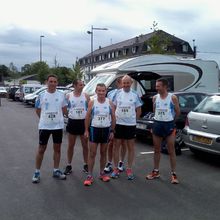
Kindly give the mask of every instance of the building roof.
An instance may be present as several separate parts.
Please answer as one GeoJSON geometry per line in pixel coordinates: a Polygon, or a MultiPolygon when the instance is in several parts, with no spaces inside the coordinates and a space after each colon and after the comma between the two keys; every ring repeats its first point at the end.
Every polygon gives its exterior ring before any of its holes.
{"type": "MultiPolygon", "coordinates": [[[[143,43],[148,40],[158,32],[153,32],[143,35],[142,34],[133,38],[117,43],[101,48],[98,49],[93,51],[93,55],[96,55],[107,52],[117,49],[122,49],[128,47],[132,45],[143,43]]],[[[170,37],[171,41],[176,42],[187,43],[187,42],[168,33],[162,30],[159,31],[170,37]]],[[[90,53],[85,56],[80,59],[84,58],[92,56],[91,55],[91,53],[90,53]]]]}

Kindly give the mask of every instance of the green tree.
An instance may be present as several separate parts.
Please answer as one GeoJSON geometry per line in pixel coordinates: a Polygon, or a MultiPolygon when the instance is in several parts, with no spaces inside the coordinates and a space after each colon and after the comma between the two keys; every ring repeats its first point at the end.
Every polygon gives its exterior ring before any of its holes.
{"type": "Polygon", "coordinates": [[[154,20],[153,25],[153,26],[151,29],[153,30],[152,35],[148,40],[144,42],[144,53],[157,54],[173,54],[174,52],[174,51],[170,49],[172,45],[172,41],[170,36],[166,33],[163,31],[158,29],[158,22],[157,24],[154,20]]]}
{"type": "Polygon", "coordinates": [[[77,62],[76,60],[75,65],[73,65],[73,69],[74,77],[73,79],[82,79],[83,75],[83,71],[82,73],[80,65],[78,61],[77,62]]]}
{"type": "Polygon", "coordinates": [[[32,64],[31,65],[31,74],[37,74],[38,78],[38,79],[42,85],[43,84],[44,84],[48,74],[50,74],[50,69],[48,65],[47,66],[46,62],[42,62],[38,61],[40,62],[36,62],[32,64]]]}
{"type": "Polygon", "coordinates": [[[8,77],[9,76],[9,72],[10,72],[7,66],[3,65],[0,65],[0,82],[3,81],[4,77],[8,77]]]}
{"type": "Polygon", "coordinates": [[[9,76],[9,74],[10,72],[8,67],[4,65],[0,65],[0,75],[5,77],[9,76]]]}
{"type": "Polygon", "coordinates": [[[51,73],[52,73],[58,76],[59,85],[63,85],[64,86],[71,83],[72,82],[72,78],[71,69],[66,67],[57,67],[55,68],[51,68],[51,73]]]}
{"type": "Polygon", "coordinates": [[[32,68],[30,64],[25,64],[25,65],[21,67],[21,75],[31,75],[32,74],[31,69],[32,68]]]}

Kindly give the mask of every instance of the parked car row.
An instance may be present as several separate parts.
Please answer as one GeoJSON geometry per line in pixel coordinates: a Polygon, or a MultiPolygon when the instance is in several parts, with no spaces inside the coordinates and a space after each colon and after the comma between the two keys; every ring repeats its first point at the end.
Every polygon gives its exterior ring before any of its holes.
{"type": "MultiPolygon", "coordinates": [[[[9,99],[13,99],[15,101],[21,101],[27,104],[31,104],[33,106],[35,105],[35,101],[38,95],[45,90],[46,90],[47,87],[45,85],[35,84],[25,84],[21,86],[15,86],[9,87],[8,93],[8,97],[9,99]]],[[[72,88],[68,88],[64,86],[58,86],[57,89],[64,92],[65,93],[71,92],[72,90],[72,88]]]]}
{"type": "MultiPolygon", "coordinates": [[[[47,86],[46,88],[45,86],[41,88],[30,94],[28,94],[24,96],[24,100],[23,101],[28,104],[31,104],[33,107],[35,103],[35,101],[37,97],[42,91],[46,90],[47,86]]],[[[65,93],[71,92],[72,90],[73,89],[62,86],[59,86],[58,85],[57,90],[62,91],[65,93]]]]}
{"type": "Polygon", "coordinates": [[[0,87],[0,97],[6,97],[7,95],[7,91],[5,87],[0,87]]]}

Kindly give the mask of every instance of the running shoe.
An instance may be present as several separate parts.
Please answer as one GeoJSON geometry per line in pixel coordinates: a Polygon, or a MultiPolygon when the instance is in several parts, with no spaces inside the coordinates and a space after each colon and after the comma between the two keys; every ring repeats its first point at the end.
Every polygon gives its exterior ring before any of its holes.
{"type": "Polygon", "coordinates": [[[133,180],[134,178],[134,176],[131,168],[129,168],[126,170],[127,176],[128,181],[129,180],[133,180]]]}
{"type": "Polygon", "coordinates": [[[159,171],[153,170],[151,173],[146,176],[146,179],[151,180],[156,179],[154,178],[159,178],[160,176],[160,175],[159,171]]]}
{"type": "Polygon", "coordinates": [[[62,171],[58,170],[54,171],[53,172],[53,177],[60,180],[66,180],[66,176],[62,171]]]}
{"type": "Polygon", "coordinates": [[[72,166],[71,165],[67,165],[64,172],[65,175],[70,175],[72,172],[72,166]]]}
{"type": "Polygon", "coordinates": [[[111,174],[111,178],[116,179],[119,177],[119,173],[120,173],[118,169],[119,168],[114,168],[113,172],[111,174]]]}
{"type": "Polygon", "coordinates": [[[108,162],[105,167],[104,170],[105,173],[108,173],[112,172],[113,168],[112,167],[112,163],[110,162],[108,162]]]}
{"type": "Polygon", "coordinates": [[[171,183],[174,184],[178,184],[179,182],[177,178],[177,175],[174,173],[172,173],[171,178],[171,183]]]}
{"type": "Polygon", "coordinates": [[[83,173],[84,171],[87,175],[88,171],[88,165],[86,164],[84,164],[83,169],[83,173]]]}
{"type": "Polygon", "coordinates": [[[90,175],[89,174],[84,182],[84,186],[91,186],[93,182],[93,177],[90,175]]]}
{"type": "Polygon", "coordinates": [[[121,173],[122,172],[125,170],[124,166],[124,162],[120,161],[118,165],[118,169],[121,173]]]}
{"type": "Polygon", "coordinates": [[[32,183],[39,183],[40,181],[40,173],[39,172],[35,172],[32,178],[32,183]]]}
{"type": "Polygon", "coordinates": [[[109,182],[110,181],[110,177],[104,173],[102,175],[101,173],[99,179],[103,181],[104,182],[109,182]]]}

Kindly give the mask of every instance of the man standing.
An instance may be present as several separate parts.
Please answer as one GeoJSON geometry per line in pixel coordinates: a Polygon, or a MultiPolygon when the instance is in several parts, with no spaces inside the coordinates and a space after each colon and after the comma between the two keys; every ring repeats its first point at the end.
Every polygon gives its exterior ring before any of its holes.
{"type": "Polygon", "coordinates": [[[37,116],[40,118],[38,127],[39,129],[39,145],[38,150],[36,156],[36,169],[32,179],[32,183],[40,183],[40,170],[44,155],[48,142],[50,136],[52,133],[53,141],[53,148],[54,152],[53,156],[54,164],[53,177],[61,180],[65,180],[66,176],[59,170],[59,166],[61,154],[61,147],[62,139],[64,124],[64,119],[63,114],[67,112],[67,104],[64,93],[57,90],[56,89],[58,82],[57,76],[53,75],[49,75],[47,78],[47,84],[48,88],[40,94],[36,100],[36,104],[35,104],[37,116]]]}
{"type": "Polygon", "coordinates": [[[68,163],[63,174],[68,175],[72,172],[72,168],[71,164],[73,156],[76,139],[79,134],[81,142],[81,143],[83,150],[83,156],[84,162],[83,171],[87,173],[88,171],[88,142],[84,135],[85,129],[85,120],[86,112],[88,107],[89,97],[88,95],[82,92],[84,85],[83,81],[79,80],[74,80],[73,83],[74,91],[68,94],[67,93],[68,111],[68,121],[66,129],[69,134],[68,135],[68,146],[67,155],[68,163]]]}
{"type": "Polygon", "coordinates": [[[114,152],[114,162],[115,168],[111,175],[112,178],[118,178],[119,176],[118,161],[119,163],[119,148],[122,141],[124,141],[128,151],[128,164],[126,172],[127,172],[127,176],[128,180],[133,180],[134,176],[132,171],[132,167],[135,153],[134,144],[136,128],[136,119],[140,117],[141,113],[141,108],[142,102],[139,97],[131,88],[132,83],[133,81],[131,77],[126,74],[122,79],[122,83],[123,87],[117,94],[113,102],[116,107],[115,115],[116,115],[115,139],[114,152]]]}
{"type": "Polygon", "coordinates": [[[167,144],[170,159],[171,173],[171,183],[178,184],[179,182],[177,178],[175,170],[176,168],[175,140],[175,119],[179,116],[180,112],[179,104],[178,100],[176,96],[168,92],[168,82],[165,78],[161,78],[156,81],[156,89],[158,94],[153,97],[153,107],[155,115],[154,117],[155,121],[154,122],[152,131],[153,135],[154,149],[154,169],[150,174],[146,176],[146,179],[151,180],[160,177],[159,168],[160,158],[161,144],[164,138],[167,144]]]}
{"type": "Polygon", "coordinates": [[[88,109],[85,120],[85,135],[88,139],[89,136],[89,148],[88,171],[88,175],[84,183],[85,186],[90,186],[93,182],[93,169],[95,162],[96,155],[98,146],[100,144],[100,178],[103,182],[107,182],[111,179],[106,175],[104,171],[105,163],[106,165],[107,149],[108,143],[110,139],[113,139],[113,132],[115,125],[114,105],[112,103],[109,99],[105,97],[106,95],[106,88],[105,84],[101,83],[96,85],[96,90],[97,98],[95,98],[89,102],[88,109]]]}
{"type": "MultiPolygon", "coordinates": [[[[106,173],[110,173],[113,169],[112,165],[113,153],[113,149],[114,139],[112,140],[110,140],[108,144],[108,149],[107,153],[108,157],[108,162],[105,167],[104,170],[106,173]]],[[[118,164],[118,168],[120,172],[123,172],[124,170],[124,161],[126,153],[126,144],[125,146],[124,141],[122,141],[120,148],[120,160],[118,164]]],[[[117,89],[111,90],[107,95],[108,99],[109,98],[112,102],[116,96],[117,92],[122,88],[122,77],[118,77],[116,80],[116,83],[117,89]]]]}

